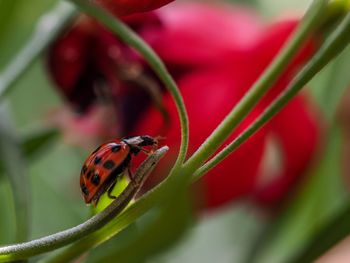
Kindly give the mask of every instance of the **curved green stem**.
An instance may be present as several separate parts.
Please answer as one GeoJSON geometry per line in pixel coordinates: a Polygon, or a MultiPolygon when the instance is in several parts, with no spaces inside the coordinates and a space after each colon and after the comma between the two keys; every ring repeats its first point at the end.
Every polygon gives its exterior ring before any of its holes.
{"type": "Polygon", "coordinates": [[[97,233],[77,242],[57,255],[51,258],[51,262],[65,262],[66,259],[79,255],[83,248],[96,246],[101,243],[107,240],[112,236],[116,234],[152,207],[160,199],[164,202],[169,198],[159,198],[168,193],[169,197],[176,193],[176,189],[187,182],[190,177],[181,176],[177,176],[185,159],[188,146],[189,132],[187,112],[181,95],[174,81],[168,72],[164,64],[155,52],[138,36],[125,25],[112,15],[102,9],[95,6],[83,0],[71,0],[84,12],[94,17],[116,34],[127,44],[135,48],[144,58],[169,90],[175,102],[179,115],[181,130],[181,144],[179,154],[175,164],[167,179],[156,188],[145,195],[128,209],[127,212],[119,217],[110,224],[114,226],[111,230],[104,231],[102,235],[97,233]]]}
{"type": "MultiPolygon", "coordinates": [[[[171,182],[178,177],[174,175],[174,178],[169,176],[165,182],[145,195],[130,207],[115,220],[99,231],[79,241],[56,254],[42,262],[66,262],[80,255],[82,252],[97,246],[115,235],[150,209],[158,199],[162,197],[161,193],[164,193],[164,189],[170,189],[169,187],[175,185],[171,182]]],[[[191,173],[190,167],[179,167],[176,172],[181,174],[181,180],[191,173]]],[[[303,37],[306,38],[306,34],[316,25],[310,22],[308,30],[305,29],[303,37]]],[[[317,18],[320,18],[321,14],[324,9],[315,4],[318,7],[317,18]]],[[[178,187],[182,186],[182,182],[180,182],[177,186],[178,187]]],[[[285,63],[289,63],[289,60],[285,58],[285,63]]],[[[184,183],[190,183],[187,179],[184,183]]]]}
{"type": "Polygon", "coordinates": [[[204,174],[213,168],[218,164],[232,152],[236,149],[260,128],[277,113],[296,95],[298,91],[302,88],[324,67],[348,45],[350,40],[350,14],[348,14],[337,28],[325,42],[314,56],[312,60],[304,66],[304,67],[295,77],[284,92],[267,108],[259,118],[231,143],[227,146],[214,157],[194,173],[193,180],[197,180],[204,174]]]}
{"type": "Polygon", "coordinates": [[[85,251],[98,246],[117,234],[133,222],[134,222],[161,201],[166,203],[183,185],[188,186],[190,185],[190,179],[189,174],[179,167],[172,170],[176,174],[181,172],[181,176],[173,176],[169,177],[157,186],[145,194],[134,203],[130,205],[127,209],[116,218],[100,230],[93,233],[58,252],[42,260],[41,263],[63,263],[68,262],[82,254],[85,251]]]}
{"type": "Polygon", "coordinates": [[[0,72],[0,99],[3,99],[4,97],[10,90],[22,74],[24,74],[31,64],[56,37],[57,35],[67,23],[75,15],[75,7],[65,2],[59,2],[55,8],[41,17],[37,24],[35,31],[29,40],[25,45],[10,62],[3,72],[0,72]]]}
{"type": "Polygon", "coordinates": [[[191,170],[196,170],[220,147],[232,132],[254,107],[257,103],[267,92],[278,78],[284,71],[293,58],[297,53],[305,42],[324,19],[327,9],[327,0],[315,0],[304,16],[300,24],[283,49],[253,86],[228,115],[199,148],[190,158],[185,164],[185,167],[191,167],[191,170]]]}
{"type": "Polygon", "coordinates": [[[185,160],[188,146],[189,134],[189,129],[188,118],[184,102],[180,92],[175,82],[162,61],[149,45],[144,41],[127,26],[112,14],[86,0],[69,0],[77,6],[83,12],[95,18],[104,25],[121,38],[124,42],[137,50],[149,64],[172,95],[178,111],[181,127],[181,144],[178,158],[175,165],[178,166],[182,164],[185,160]]]}
{"type": "MultiPolygon", "coordinates": [[[[48,262],[66,262],[74,256],[82,251],[98,245],[117,233],[139,217],[153,206],[157,199],[161,197],[160,194],[165,187],[170,185],[177,176],[173,176],[164,182],[165,183],[151,191],[131,206],[119,216],[101,229],[81,239],[65,250],[57,257],[48,262]]],[[[185,174],[190,170],[200,164],[200,161],[194,165],[186,168],[180,166],[176,171],[185,174]]],[[[101,17],[101,21],[105,23],[109,23],[114,20],[114,17],[110,16],[104,20],[104,11],[99,10],[101,17]]],[[[86,8],[96,9],[89,4],[82,3],[82,0],[71,0],[82,5],[86,4],[86,8]]],[[[182,118],[187,120],[187,116],[184,108],[182,118]]],[[[188,133],[188,126],[184,126],[187,127],[187,131],[182,128],[183,135],[188,133]]],[[[338,45],[327,45],[332,48],[341,46],[338,42],[338,45]]],[[[308,74],[302,78],[312,77],[309,72],[308,74]]],[[[184,159],[185,153],[187,151],[182,151],[183,155],[181,158],[184,159]]],[[[345,33],[349,36],[349,31],[342,31],[345,33]]],[[[114,21],[109,25],[115,26],[114,21]]],[[[16,252],[9,255],[15,256],[16,252]]],[[[289,60],[285,60],[285,64],[289,62],[289,60]]],[[[186,146],[181,148],[187,149],[187,143],[186,146]]],[[[180,93],[178,98],[181,100],[180,93]]],[[[316,70],[317,67],[312,69],[312,70],[316,70]]],[[[188,140],[188,136],[187,134],[186,140],[188,140]]],[[[172,91],[176,93],[178,91],[172,91]]],[[[40,249],[38,246],[36,249],[40,249]]],[[[116,22],[118,27],[118,22],[116,22]]],[[[177,107],[181,107],[181,105],[177,107]]],[[[183,120],[182,123],[184,125],[183,120]]]]}
{"type": "Polygon", "coordinates": [[[165,154],[169,148],[165,146],[157,150],[144,161],[136,171],[134,180],[130,182],[123,192],[104,210],[100,213],[91,218],[85,222],[77,226],[64,231],[59,232],[52,235],[27,242],[3,247],[0,247],[0,262],[6,262],[26,258],[53,250],[83,238],[88,235],[103,227],[120,213],[129,203],[138,191],[148,176],[155,166],[165,154]]]}
{"type": "Polygon", "coordinates": [[[133,204],[130,205],[125,212],[122,213],[107,225],[101,229],[91,234],[69,246],[41,260],[40,263],[62,263],[69,262],[81,255],[83,253],[103,243],[120,232],[147,212],[155,203],[159,196],[156,192],[149,192],[144,196],[142,197],[133,204]]]}

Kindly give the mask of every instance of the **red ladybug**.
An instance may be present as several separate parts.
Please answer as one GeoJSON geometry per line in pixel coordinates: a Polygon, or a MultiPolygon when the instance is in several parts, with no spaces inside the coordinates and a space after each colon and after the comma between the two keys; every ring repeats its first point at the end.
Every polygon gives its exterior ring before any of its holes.
{"type": "Polygon", "coordinates": [[[133,155],[137,155],[141,151],[147,154],[153,151],[158,146],[158,140],[148,135],[144,135],[142,136],[131,137],[106,143],[100,146],[94,151],[90,155],[86,160],[81,170],[80,183],[81,190],[85,201],[88,204],[92,203],[96,206],[101,195],[107,191],[108,197],[115,199],[116,197],[111,194],[113,188],[125,170],[127,172],[130,180],[134,180],[130,170],[130,163],[133,155]],[[143,147],[152,146],[152,150],[149,151],[143,147]]]}

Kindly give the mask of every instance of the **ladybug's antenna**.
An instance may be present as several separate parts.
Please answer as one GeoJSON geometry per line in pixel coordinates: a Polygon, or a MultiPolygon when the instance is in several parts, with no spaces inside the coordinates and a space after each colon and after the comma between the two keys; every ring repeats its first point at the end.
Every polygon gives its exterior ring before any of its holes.
{"type": "Polygon", "coordinates": [[[164,140],[166,140],[166,137],[164,136],[159,135],[154,138],[157,142],[164,140]]]}

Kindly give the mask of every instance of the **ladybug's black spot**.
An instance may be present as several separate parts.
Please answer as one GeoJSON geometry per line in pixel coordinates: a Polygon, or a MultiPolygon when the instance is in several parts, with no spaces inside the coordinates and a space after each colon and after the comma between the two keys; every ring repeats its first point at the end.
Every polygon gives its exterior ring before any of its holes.
{"type": "Polygon", "coordinates": [[[85,184],[82,184],[81,187],[81,189],[84,195],[89,195],[89,191],[87,187],[86,188],[85,184]]]}
{"type": "Polygon", "coordinates": [[[95,171],[91,170],[86,174],[87,179],[89,179],[92,175],[94,172],[95,171]]]}
{"type": "Polygon", "coordinates": [[[87,166],[85,165],[83,165],[81,172],[81,174],[85,174],[87,170],[87,166]]]}
{"type": "Polygon", "coordinates": [[[107,160],[103,165],[103,167],[110,170],[111,169],[115,166],[115,164],[113,160],[107,160]]]}
{"type": "Polygon", "coordinates": [[[100,176],[98,174],[94,174],[91,179],[91,181],[95,186],[99,185],[100,181],[100,176]]]}
{"type": "Polygon", "coordinates": [[[112,145],[111,150],[113,152],[117,152],[121,149],[121,145],[119,144],[117,144],[113,146],[112,145]]]}
{"type": "Polygon", "coordinates": [[[102,158],[98,156],[94,159],[94,164],[97,165],[102,161],[102,158]]]}

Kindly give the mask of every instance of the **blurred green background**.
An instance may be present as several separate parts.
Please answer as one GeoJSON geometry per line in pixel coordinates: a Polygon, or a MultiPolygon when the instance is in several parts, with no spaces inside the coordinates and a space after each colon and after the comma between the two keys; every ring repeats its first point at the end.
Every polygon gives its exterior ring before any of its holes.
{"type": "MultiPolygon", "coordinates": [[[[284,262],[299,251],[321,226],[325,224],[348,204],[348,197],[341,178],[340,163],[340,155],[341,137],[334,116],[337,104],[350,80],[347,70],[350,66],[350,53],[348,49],[342,56],[330,65],[311,83],[309,88],[324,114],[326,125],[329,129],[325,135],[324,150],[319,164],[310,171],[310,175],[288,207],[271,225],[271,217],[258,211],[247,203],[241,203],[214,214],[206,216],[189,229],[181,240],[169,250],[150,256],[150,262],[284,262]]],[[[31,226],[31,238],[43,236],[81,223],[88,218],[90,212],[81,199],[78,187],[78,176],[81,164],[87,154],[83,150],[72,147],[63,143],[61,137],[52,142],[39,157],[28,163],[30,177],[32,221],[31,226]]],[[[56,93],[45,71],[45,59],[39,58],[16,84],[4,103],[13,119],[19,135],[42,127],[48,112],[63,103],[60,96],[56,93]]],[[[57,1],[51,0],[6,0],[0,0],[0,72],[24,44],[30,36],[39,17],[48,10],[54,7],[57,1]]],[[[255,0],[238,2],[254,6],[268,22],[288,13],[302,13],[311,1],[299,0],[255,0]]],[[[9,184],[2,175],[0,187],[0,244],[10,243],[14,241],[14,212],[9,184]]],[[[123,234],[120,239],[132,236],[134,225],[123,234]]],[[[99,249],[95,253],[102,253],[99,249]]]]}

